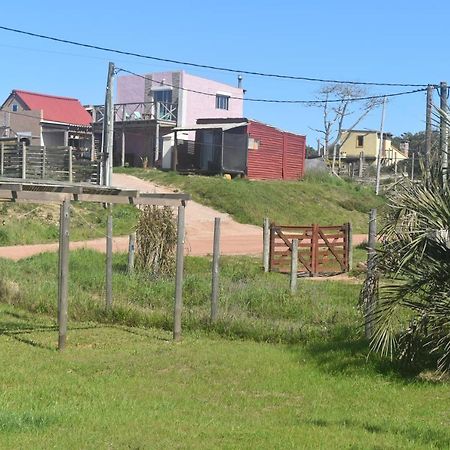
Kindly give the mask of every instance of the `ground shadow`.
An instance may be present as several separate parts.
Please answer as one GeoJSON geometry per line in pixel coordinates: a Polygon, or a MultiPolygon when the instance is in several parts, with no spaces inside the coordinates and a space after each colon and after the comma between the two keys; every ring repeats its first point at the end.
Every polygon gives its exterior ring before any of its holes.
{"type": "Polygon", "coordinates": [[[303,359],[305,352],[320,370],[334,374],[344,374],[348,375],[374,373],[397,378],[406,381],[417,380],[417,375],[424,369],[435,369],[436,365],[425,355],[417,360],[414,364],[401,362],[397,360],[382,356],[370,351],[369,344],[363,334],[363,330],[355,327],[342,326],[337,327],[326,336],[314,339],[301,347],[294,345],[290,346],[291,350],[299,355],[299,361],[303,359]]]}
{"type": "Polygon", "coordinates": [[[450,448],[450,433],[440,430],[428,428],[422,431],[412,426],[408,426],[400,427],[391,423],[387,424],[374,423],[370,423],[366,421],[359,421],[351,419],[330,420],[318,419],[304,420],[305,424],[321,428],[337,428],[344,429],[353,428],[375,434],[391,434],[402,436],[412,442],[422,444],[428,446],[432,445],[438,448],[450,448]]]}

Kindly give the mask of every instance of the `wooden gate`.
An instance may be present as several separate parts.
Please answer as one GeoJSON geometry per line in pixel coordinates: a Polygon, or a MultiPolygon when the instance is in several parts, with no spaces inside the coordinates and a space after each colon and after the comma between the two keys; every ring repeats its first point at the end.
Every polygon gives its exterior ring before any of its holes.
{"type": "Polygon", "coordinates": [[[351,231],[350,223],[337,226],[320,226],[316,224],[309,226],[284,226],[271,224],[270,229],[270,271],[289,273],[293,238],[298,240],[298,260],[299,274],[310,276],[332,275],[349,271],[351,231]]]}

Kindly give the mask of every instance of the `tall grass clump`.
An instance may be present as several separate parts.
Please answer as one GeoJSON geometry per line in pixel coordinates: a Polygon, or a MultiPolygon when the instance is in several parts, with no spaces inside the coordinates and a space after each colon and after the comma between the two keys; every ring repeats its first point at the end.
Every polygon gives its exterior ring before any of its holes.
{"type": "Polygon", "coordinates": [[[146,273],[153,277],[158,277],[164,275],[170,275],[174,273],[175,263],[175,250],[177,239],[177,233],[175,220],[172,207],[146,206],[140,213],[136,230],[136,268],[138,272],[146,273]]]}

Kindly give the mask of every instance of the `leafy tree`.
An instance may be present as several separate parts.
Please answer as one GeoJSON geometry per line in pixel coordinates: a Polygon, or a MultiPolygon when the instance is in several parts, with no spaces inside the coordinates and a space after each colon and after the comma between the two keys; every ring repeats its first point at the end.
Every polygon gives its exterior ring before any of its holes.
{"type": "Polygon", "coordinates": [[[314,158],[319,156],[317,150],[312,147],[313,146],[306,145],[306,158],[314,158]]]}

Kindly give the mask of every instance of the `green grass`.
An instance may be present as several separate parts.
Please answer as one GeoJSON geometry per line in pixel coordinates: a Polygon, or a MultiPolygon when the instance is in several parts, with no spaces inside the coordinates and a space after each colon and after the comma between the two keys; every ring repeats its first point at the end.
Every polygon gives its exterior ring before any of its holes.
{"type": "MultiPolygon", "coordinates": [[[[212,331],[222,336],[254,339],[259,341],[292,343],[317,337],[329,336],[337,326],[359,332],[359,313],[354,306],[359,293],[359,286],[336,282],[314,282],[300,279],[298,293],[292,297],[289,292],[289,281],[286,275],[261,272],[260,261],[252,258],[223,257],[221,261],[221,284],[219,321],[212,331]]],[[[104,307],[104,255],[88,250],[79,250],[70,254],[70,304],[69,313],[72,320],[88,320],[132,326],[157,327],[167,330],[172,329],[172,300],[174,293],[174,280],[170,279],[151,280],[139,275],[129,276],[126,272],[126,254],[114,254],[114,276],[113,280],[114,308],[111,313],[106,313],[104,307]]],[[[0,260],[0,292],[4,300],[33,312],[55,315],[57,291],[57,253],[47,253],[16,262],[0,260]]],[[[209,331],[210,295],[211,278],[210,271],[211,262],[208,258],[188,257],[186,261],[186,271],[184,283],[184,329],[194,331],[209,331]]]]}
{"type": "Polygon", "coordinates": [[[68,345],[64,353],[55,352],[56,333],[53,320],[6,305],[0,305],[0,346],[2,357],[0,408],[0,449],[37,449],[60,448],[69,449],[268,448],[448,449],[450,445],[450,400],[447,384],[402,379],[385,364],[366,358],[366,348],[357,338],[286,345],[224,339],[210,334],[187,333],[181,344],[173,344],[170,333],[160,330],[71,322],[68,345]]]}
{"type": "MultiPolygon", "coordinates": [[[[0,246],[23,244],[32,244],[50,242],[57,242],[59,238],[59,205],[53,204],[26,204],[2,203],[0,207],[0,246]]],[[[80,203],[72,203],[71,226],[71,240],[79,240],[92,239],[105,236],[106,230],[107,211],[100,205],[82,202],[80,203]]],[[[137,222],[138,212],[136,208],[131,206],[116,205],[113,209],[114,227],[114,235],[120,235],[129,234],[137,222]]]]}
{"type": "Polygon", "coordinates": [[[210,177],[190,175],[180,175],[174,172],[166,172],[150,169],[115,168],[115,172],[133,175],[143,179],[174,187],[190,194],[194,200],[201,203],[232,215],[238,222],[261,225],[265,216],[275,223],[286,225],[307,225],[313,223],[324,225],[334,225],[352,221],[355,233],[367,233],[367,214],[371,208],[381,206],[384,202],[383,198],[376,197],[371,189],[324,174],[315,174],[307,176],[304,180],[295,182],[281,181],[251,181],[243,179],[228,181],[220,177],[210,177]]]}
{"type": "Polygon", "coordinates": [[[424,381],[413,368],[408,370],[386,359],[368,353],[368,346],[362,334],[360,313],[355,307],[360,286],[340,282],[299,280],[299,293],[293,296],[288,293],[288,278],[280,274],[263,274],[259,261],[251,258],[222,258],[221,270],[220,319],[216,327],[209,324],[210,259],[186,257],[183,323],[183,341],[175,345],[171,338],[174,281],[125,274],[126,254],[114,255],[114,304],[112,313],[104,313],[104,256],[92,251],[82,250],[70,253],[69,328],[67,347],[63,353],[56,352],[56,254],[44,254],[16,262],[0,260],[0,346],[2,358],[0,408],[0,448],[15,449],[79,448],[86,449],[113,448],[372,448],[448,448],[450,444],[450,401],[448,383],[424,381]]]}

